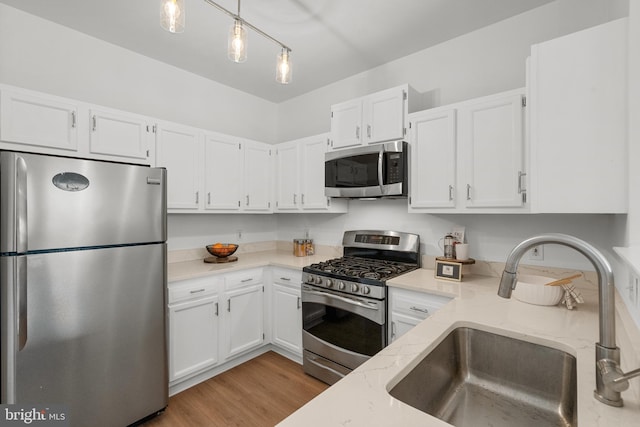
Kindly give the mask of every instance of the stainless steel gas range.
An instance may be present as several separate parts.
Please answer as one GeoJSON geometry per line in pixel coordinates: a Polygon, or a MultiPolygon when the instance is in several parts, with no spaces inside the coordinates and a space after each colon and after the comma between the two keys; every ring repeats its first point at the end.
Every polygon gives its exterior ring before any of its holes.
{"type": "Polygon", "coordinates": [[[304,267],[302,279],[303,352],[303,366],[305,372],[329,384],[333,384],[378,352],[387,345],[387,280],[420,267],[419,235],[392,231],[363,230],[345,232],[343,238],[343,257],[322,262],[304,267]]]}

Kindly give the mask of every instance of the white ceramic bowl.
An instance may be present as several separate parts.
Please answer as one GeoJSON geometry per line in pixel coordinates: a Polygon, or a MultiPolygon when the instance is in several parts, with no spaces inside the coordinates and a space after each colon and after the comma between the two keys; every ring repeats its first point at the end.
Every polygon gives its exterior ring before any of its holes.
{"type": "Polygon", "coordinates": [[[562,286],[546,286],[544,285],[557,279],[542,276],[532,275],[518,275],[518,279],[516,287],[513,291],[512,296],[520,301],[531,304],[547,306],[557,305],[562,299],[564,292],[562,286]]]}

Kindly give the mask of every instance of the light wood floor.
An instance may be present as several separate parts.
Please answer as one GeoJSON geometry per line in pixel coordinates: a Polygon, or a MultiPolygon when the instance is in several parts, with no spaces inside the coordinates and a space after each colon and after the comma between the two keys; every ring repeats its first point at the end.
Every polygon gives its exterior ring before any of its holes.
{"type": "Polygon", "coordinates": [[[145,423],[142,427],[185,427],[274,426],[307,402],[325,390],[329,386],[303,373],[302,366],[274,352],[268,352],[260,356],[171,397],[167,408],[163,414],[145,423]]]}

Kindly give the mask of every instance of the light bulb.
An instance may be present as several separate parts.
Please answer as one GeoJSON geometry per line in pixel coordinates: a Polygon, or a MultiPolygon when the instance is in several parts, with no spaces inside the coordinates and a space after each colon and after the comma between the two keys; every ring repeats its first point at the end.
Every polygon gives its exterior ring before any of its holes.
{"type": "Polygon", "coordinates": [[[161,0],[161,20],[160,25],[166,30],[172,33],[180,33],[184,31],[185,23],[185,15],[184,0],[161,0]]]}
{"type": "Polygon", "coordinates": [[[290,50],[283,48],[281,53],[278,56],[277,68],[276,73],[276,79],[279,83],[284,84],[289,84],[291,81],[291,75],[292,73],[290,57],[290,50]]]}
{"type": "Polygon", "coordinates": [[[247,33],[240,20],[235,20],[230,29],[228,41],[228,55],[229,59],[237,63],[245,62],[247,58],[247,33]]]}

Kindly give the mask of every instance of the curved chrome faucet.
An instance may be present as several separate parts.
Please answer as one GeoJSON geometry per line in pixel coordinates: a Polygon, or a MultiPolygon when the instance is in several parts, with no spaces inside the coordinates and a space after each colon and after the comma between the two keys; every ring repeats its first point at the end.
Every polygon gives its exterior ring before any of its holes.
{"type": "Polygon", "coordinates": [[[628,380],[633,377],[640,376],[640,368],[625,374],[619,369],[620,359],[620,351],[615,342],[615,289],[613,271],[607,259],[594,247],[581,239],[565,234],[550,233],[532,237],[525,240],[514,248],[507,259],[498,290],[498,295],[504,298],[510,298],[517,281],[517,269],[521,258],[527,251],[539,245],[546,244],[559,244],[572,248],[581,253],[592,263],[598,274],[599,300],[599,341],[596,345],[596,389],[593,394],[598,400],[608,405],[620,407],[623,403],[620,393],[629,387],[628,380]]]}

